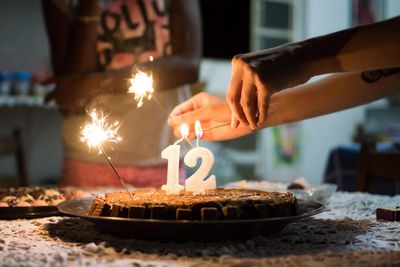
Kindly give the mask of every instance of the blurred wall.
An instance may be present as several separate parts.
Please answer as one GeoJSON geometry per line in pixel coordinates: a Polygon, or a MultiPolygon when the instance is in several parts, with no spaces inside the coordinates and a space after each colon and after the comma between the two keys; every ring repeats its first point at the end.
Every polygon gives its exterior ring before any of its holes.
{"type": "MultiPolygon", "coordinates": [[[[40,0],[1,0],[0,5],[0,70],[28,70],[34,72],[50,72],[50,66],[49,49],[43,20],[40,0]]],[[[51,109],[38,107],[18,106],[11,107],[5,106],[0,106],[0,119],[2,123],[0,126],[0,135],[11,134],[13,128],[17,127],[21,127],[25,130],[28,156],[28,166],[34,183],[36,184],[48,179],[55,179],[59,178],[62,154],[61,137],[60,138],[61,117],[59,113],[55,108],[51,109]]],[[[15,170],[14,158],[8,157],[6,158],[0,158],[0,174],[11,173],[15,170]]]]}
{"type": "Polygon", "coordinates": [[[11,70],[50,71],[49,50],[44,24],[42,17],[41,0],[1,0],[0,5],[0,69],[5,70],[11,70]]]}

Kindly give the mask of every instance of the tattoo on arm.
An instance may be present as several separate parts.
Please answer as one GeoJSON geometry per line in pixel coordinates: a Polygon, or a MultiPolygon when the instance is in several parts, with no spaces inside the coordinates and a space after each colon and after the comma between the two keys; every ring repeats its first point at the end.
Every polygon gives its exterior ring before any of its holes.
{"type": "Polygon", "coordinates": [[[400,73],[400,67],[394,67],[396,68],[381,69],[369,71],[365,71],[361,73],[361,77],[364,82],[369,83],[373,83],[379,80],[383,77],[386,77],[395,74],[400,73]]]}

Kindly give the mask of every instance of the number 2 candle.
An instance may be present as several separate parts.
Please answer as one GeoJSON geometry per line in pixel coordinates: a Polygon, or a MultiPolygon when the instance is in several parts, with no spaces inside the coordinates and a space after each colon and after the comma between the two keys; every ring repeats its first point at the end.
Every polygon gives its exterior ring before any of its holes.
{"type": "Polygon", "coordinates": [[[194,192],[192,194],[204,194],[207,190],[216,188],[216,179],[215,175],[211,175],[208,179],[207,177],[214,163],[214,155],[209,149],[199,146],[199,140],[202,136],[203,132],[201,126],[200,121],[197,120],[195,123],[195,132],[197,141],[196,143],[196,147],[190,150],[185,156],[184,161],[187,166],[191,167],[195,167],[198,159],[200,158],[202,160],[200,165],[196,172],[185,181],[185,187],[186,191],[194,192]]]}

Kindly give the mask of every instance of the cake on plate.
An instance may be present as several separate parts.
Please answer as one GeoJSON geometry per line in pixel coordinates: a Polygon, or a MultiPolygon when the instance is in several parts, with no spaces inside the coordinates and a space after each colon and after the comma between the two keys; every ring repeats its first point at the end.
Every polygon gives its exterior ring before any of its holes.
{"type": "Polygon", "coordinates": [[[298,215],[298,210],[297,201],[294,195],[289,192],[268,192],[256,190],[238,189],[215,189],[209,190],[203,195],[194,195],[190,192],[183,191],[177,195],[167,195],[162,189],[155,190],[148,189],[144,190],[131,191],[132,198],[127,192],[117,192],[107,193],[103,196],[97,196],[94,198],[90,209],[87,215],[94,216],[123,217],[124,218],[147,219],[184,220],[222,220],[253,219],[292,216],[298,215]]]}

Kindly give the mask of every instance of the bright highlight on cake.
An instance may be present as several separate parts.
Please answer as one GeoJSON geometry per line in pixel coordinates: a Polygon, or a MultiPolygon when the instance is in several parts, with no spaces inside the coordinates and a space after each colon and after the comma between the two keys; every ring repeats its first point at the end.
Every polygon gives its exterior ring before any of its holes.
{"type": "Polygon", "coordinates": [[[100,155],[102,152],[102,147],[101,147],[104,142],[108,142],[117,143],[123,139],[117,134],[121,124],[117,121],[112,123],[107,120],[109,114],[105,115],[102,111],[97,112],[95,108],[89,112],[90,119],[91,117],[91,122],[86,123],[81,132],[81,141],[87,143],[89,149],[97,148],[100,155]]]}
{"type": "Polygon", "coordinates": [[[153,79],[152,75],[149,75],[144,72],[140,71],[138,71],[130,80],[129,78],[130,84],[130,88],[129,86],[128,93],[134,94],[134,98],[137,103],[138,108],[142,106],[144,102],[145,99],[150,100],[154,91],[153,84],[153,79]]]}

